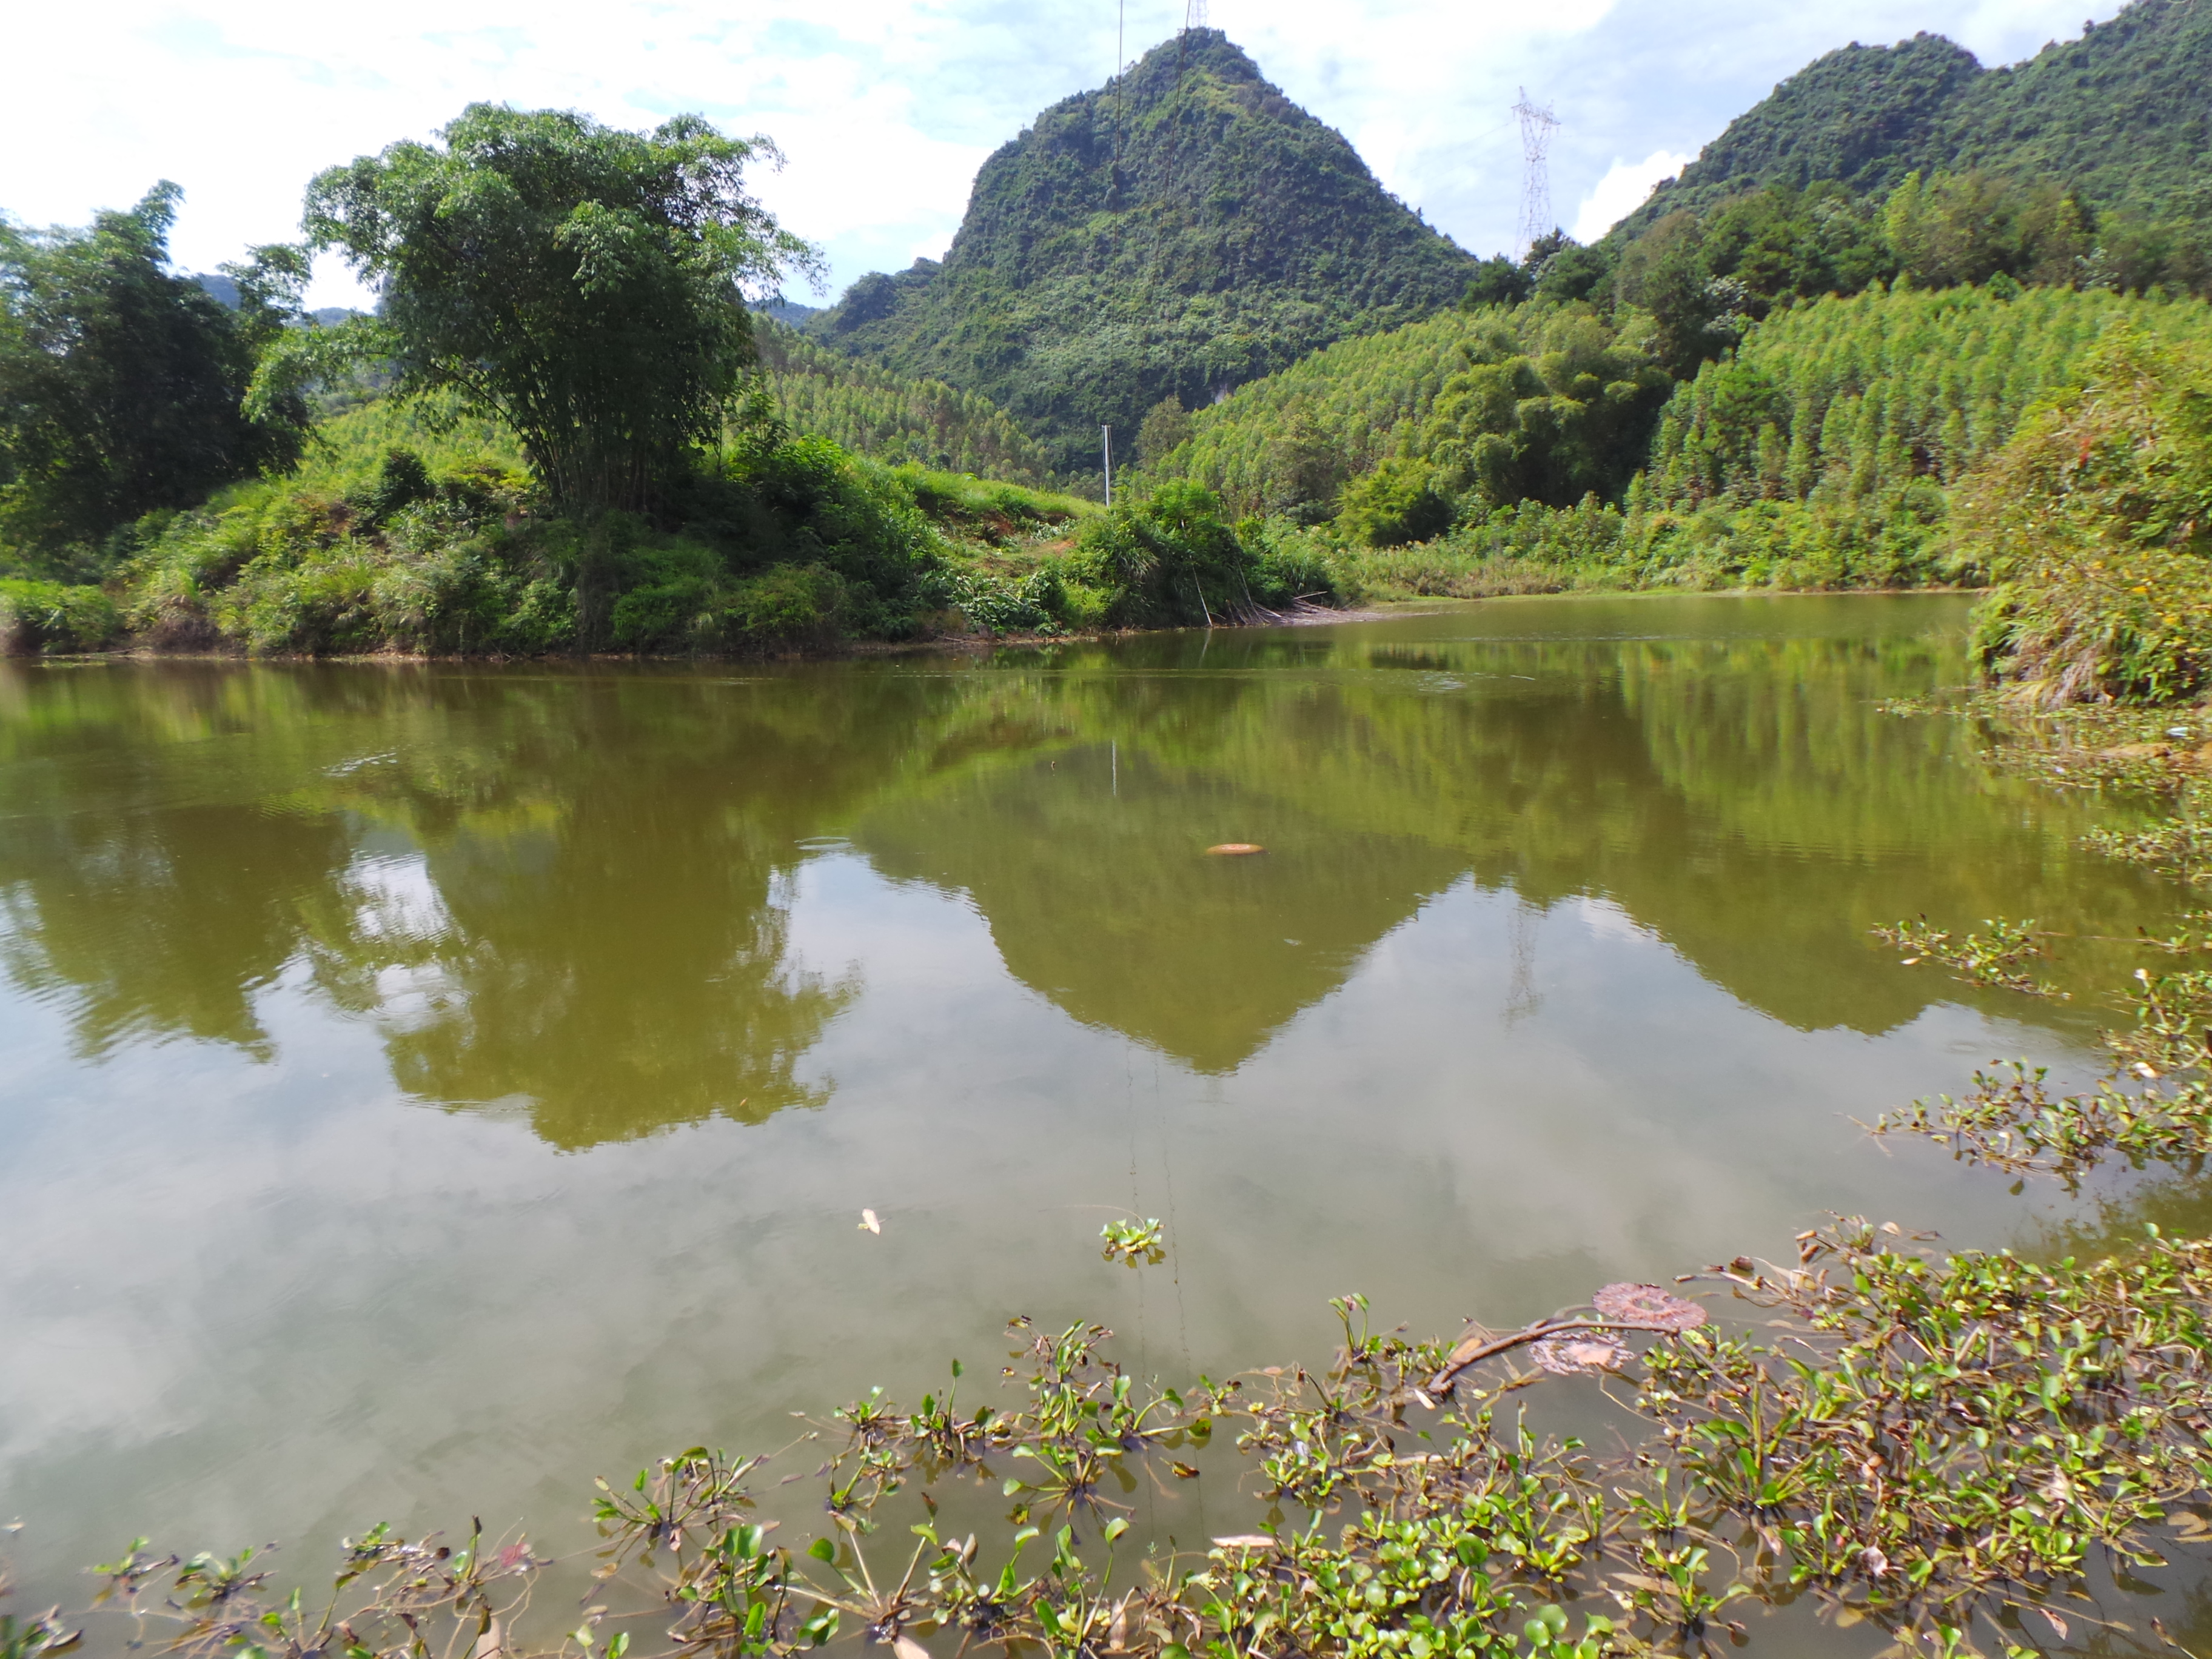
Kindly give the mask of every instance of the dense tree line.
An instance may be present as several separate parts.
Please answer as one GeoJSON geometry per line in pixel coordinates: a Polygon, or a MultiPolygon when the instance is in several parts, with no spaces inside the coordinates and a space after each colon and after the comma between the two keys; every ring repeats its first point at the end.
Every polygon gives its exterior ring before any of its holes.
{"type": "Polygon", "coordinates": [[[808,425],[830,425],[886,456],[1037,474],[1037,447],[983,398],[848,363],[750,313],[746,297],[813,259],[748,193],[745,167],[774,154],[682,117],[647,135],[610,130],[577,115],[476,105],[427,143],[402,143],[319,175],[307,192],[307,246],[266,250],[228,271],[229,303],[166,266],[173,189],[80,233],[8,233],[0,251],[6,538],[15,574],[0,581],[0,647],[81,649],[123,628],[151,643],[297,652],[689,651],[781,647],[951,626],[1042,628],[1179,617],[1185,606],[1248,608],[1277,591],[1262,550],[1240,541],[1202,490],[1129,504],[1048,570],[1042,547],[1065,540],[1086,503],[860,457],[808,425]],[[377,312],[315,327],[297,304],[311,249],[341,249],[379,293],[377,312]],[[31,561],[58,548],[106,589],[40,580],[31,561]],[[309,394],[340,389],[303,470],[309,394]]]}
{"type": "MultiPolygon", "coordinates": [[[[1315,525],[1324,543],[1380,546],[1442,538],[1449,558],[1508,558],[1522,569],[1569,568],[1613,580],[1879,585],[1975,575],[1980,565],[1952,551],[1948,503],[1964,477],[2006,444],[2036,402],[2079,385],[2098,343],[2123,327],[2155,342],[2212,342],[2212,308],[2198,300],[2136,301],[2103,289],[2026,289],[2002,282],[1946,290],[1881,289],[1778,307],[1729,353],[1676,384],[1660,370],[1656,320],[1626,305],[1607,315],[1589,301],[1481,307],[1334,346],[1188,419],[1189,434],[1154,467],[1218,489],[1237,508],[1315,525]]],[[[1354,562],[1385,589],[1395,585],[1389,567],[1354,562]]]]}
{"type": "MultiPolygon", "coordinates": [[[[987,165],[947,264],[864,281],[799,333],[751,309],[816,257],[759,206],[746,171],[780,158],[689,117],[632,134],[571,114],[474,105],[436,137],[327,170],[308,187],[303,246],[265,249],[204,283],[167,268],[173,186],[80,233],[0,227],[0,571],[46,583],[11,591],[9,637],[81,641],[121,618],[160,638],[244,641],[265,648],[702,648],[910,631],[955,612],[990,628],[1200,620],[1256,611],[1303,584],[1359,584],[1342,550],[1434,544],[1438,556],[1609,572],[1608,580],[1904,581],[1979,570],[1947,552],[1949,492],[2009,441],[2027,409],[2078,382],[2088,351],[2123,317],[2154,341],[2202,337],[2212,252],[2189,200],[2011,166],[2000,149],[1936,143],[1965,88],[2006,88],[1943,41],[1825,58],[1731,131],[1684,179],[1594,246],[1553,234],[1518,260],[1472,261],[1383,192],[1343,139],[1290,104],[1224,36],[1201,29],[1156,50],[1113,87],[1059,104],[987,165]],[[1085,483],[1102,412],[1139,463],[1109,519],[958,479],[1085,483]],[[379,292],[378,312],[319,327],[298,301],[313,249],[341,251],[379,292]],[[346,434],[289,483],[316,408],[346,434]],[[108,577],[98,602],[52,579],[108,577]]],[[[2184,62],[2212,38],[2167,0],[2140,0],[2087,51],[2107,68],[2154,46],[2184,62]]]]}
{"type": "Polygon", "coordinates": [[[228,307],[168,267],[167,239],[183,192],[165,181],[131,210],[100,213],[88,229],[32,231],[0,218],[0,549],[22,550],[15,562],[30,574],[82,576],[99,571],[103,544],[119,527],[149,513],[193,504],[217,486],[295,463],[303,449],[310,410],[295,392],[267,392],[255,384],[260,354],[296,311],[307,265],[298,249],[266,247],[227,270],[239,301],[228,307]]]}
{"type": "Polygon", "coordinates": [[[1867,499],[1918,478],[1948,485],[2008,440],[2025,410],[2045,393],[2078,382],[2092,346],[2121,322],[2157,338],[2212,338],[2212,312],[2201,301],[2135,302],[2107,292],[2048,289],[2011,291],[2001,286],[1865,294],[1781,310],[1755,329],[1728,361],[1708,364],[1670,399],[1659,424],[1650,470],[1655,502],[1690,507],[1707,499],[1867,499]]]}
{"type": "Polygon", "coordinates": [[[1428,538],[1450,524],[1455,500],[1496,507],[1528,500],[1564,507],[1590,494],[1618,499],[1646,459],[1652,423],[1674,385],[1660,362],[1652,319],[1628,309],[1610,316],[1589,302],[1456,310],[1390,333],[1340,342],[1191,417],[1188,439],[1153,463],[1158,472],[1199,481],[1245,511],[1289,517],[1310,526],[1338,517],[1353,539],[1381,544],[1428,538]]]}

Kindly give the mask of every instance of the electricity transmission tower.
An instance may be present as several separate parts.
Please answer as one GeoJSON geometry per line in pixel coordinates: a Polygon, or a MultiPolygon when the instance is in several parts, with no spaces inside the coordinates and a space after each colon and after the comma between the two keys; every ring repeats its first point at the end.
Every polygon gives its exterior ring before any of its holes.
{"type": "Polygon", "coordinates": [[[1559,125],[1549,106],[1533,106],[1523,87],[1512,112],[1520,121],[1524,155],[1524,177],[1516,259],[1525,259],[1534,244],[1556,228],[1549,188],[1547,155],[1553,136],[1559,125]]]}
{"type": "Polygon", "coordinates": [[[1185,32],[1206,27],[1208,23],[1207,0],[1188,0],[1186,14],[1185,32]]]}

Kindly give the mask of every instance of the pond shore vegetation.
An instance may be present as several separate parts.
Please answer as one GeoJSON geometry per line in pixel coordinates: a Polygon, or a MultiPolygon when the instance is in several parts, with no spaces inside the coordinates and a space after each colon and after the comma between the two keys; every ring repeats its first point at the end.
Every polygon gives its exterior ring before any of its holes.
{"type": "MultiPolygon", "coordinates": [[[[2136,379],[2188,377],[2212,344],[2212,246],[2162,130],[2122,154],[2103,128],[2024,168],[2002,118],[2030,81],[2069,133],[2080,70],[2179,85],[2210,40],[2186,8],[2137,0],[2118,22],[1999,75],[1937,39],[1830,54],[1741,118],[1679,180],[1591,246],[1554,233],[1516,259],[1472,259],[1384,192],[1345,141],[1281,97],[1218,31],[1185,31],[1107,91],[1066,100],[989,161],[947,261],[866,278],[819,312],[781,301],[819,259],[759,204],[747,176],[780,155],[686,116],[635,134],[567,112],[472,105],[439,135],[325,170],[307,186],[303,245],[257,249],[219,276],[188,279],[167,266],[174,185],[83,231],[5,229],[0,244],[0,648],[516,654],[823,651],[847,642],[1269,621],[1301,605],[1648,587],[1873,588],[2002,584],[1989,657],[2010,678],[2073,684],[2087,640],[2118,627],[2118,599],[2039,609],[2016,532],[2033,468],[2014,433],[2054,434],[2124,335],[2136,379]],[[379,295],[374,315],[311,319],[299,300],[313,251],[342,253],[379,295]],[[1134,456],[1106,519],[1090,453],[1102,418],[1134,456]],[[1897,118],[1859,131],[1860,103],[1897,118]]],[[[2195,651],[2136,619],[2125,668],[2185,696],[2195,651]]],[[[2186,587],[2196,556],[2154,573],[2130,568],[2186,587]]]]}

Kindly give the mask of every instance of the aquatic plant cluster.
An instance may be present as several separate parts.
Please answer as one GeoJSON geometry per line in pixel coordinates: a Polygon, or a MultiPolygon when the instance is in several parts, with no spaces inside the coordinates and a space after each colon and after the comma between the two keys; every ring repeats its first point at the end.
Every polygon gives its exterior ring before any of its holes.
{"type": "Polygon", "coordinates": [[[597,1585],[576,1628],[538,1638],[520,1626],[532,1582],[552,1564],[523,1539],[403,1541],[380,1528],[350,1544],[328,1595],[278,1595],[261,1559],[155,1555],[142,1540],[99,1572],[102,1588],[84,1621],[49,1615],[9,1630],[9,1659],[29,1659],[125,1631],[186,1655],[380,1656],[666,1652],[778,1656],[854,1639],[921,1654],[1033,1644],[1054,1656],[1607,1655],[1698,1652],[1709,1638],[1747,1634],[1738,1605],[1813,1596],[1836,1618],[1892,1631],[1907,1652],[2033,1651],[2027,1617],[2060,1634],[2088,1616],[2066,1599],[2100,1554],[2148,1565],[2179,1511],[2212,1498],[2212,1379],[2200,1362],[2212,1314],[2212,1244],[2150,1237],[2129,1258],[2038,1267],[2001,1251],[1932,1259],[1890,1229],[1850,1218],[1802,1236],[1795,1263],[1732,1262],[1707,1276],[1788,1327],[1781,1338],[1725,1329],[1659,1287],[1609,1286],[1597,1315],[1632,1313],[1650,1340],[1627,1403],[1655,1432],[1610,1458],[1573,1439],[1540,1439],[1501,1402],[1549,1370],[1630,1370],[1625,1349],[1516,1370],[1517,1337],[1439,1396],[1428,1391],[1447,1349],[1368,1330],[1364,1297],[1335,1301],[1345,1340],[1332,1367],[1143,1389],[1103,1354],[1104,1328],[1012,1327],[1018,1406],[961,1407],[953,1385],[903,1411],[875,1393],[811,1425],[780,1457],[823,1464],[815,1498],[777,1504],[776,1455],[736,1458],[693,1447],[599,1492],[597,1585]],[[1239,1468],[1266,1508],[1254,1531],[1123,1554],[1139,1484],[1215,1480],[1239,1468]],[[959,1534],[941,1516],[1005,1501],[1003,1531],[959,1534]]]}

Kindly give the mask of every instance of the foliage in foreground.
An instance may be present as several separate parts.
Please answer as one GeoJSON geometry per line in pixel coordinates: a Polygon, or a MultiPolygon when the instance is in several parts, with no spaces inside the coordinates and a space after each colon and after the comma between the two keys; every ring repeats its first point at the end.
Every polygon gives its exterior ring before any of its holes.
{"type": "MultiPolygon", "coordinates": [[[[2048,1070],[2018,1061],[1977,1073],[1965,1095],[1920,1100],[1876,1120],[1877,1133],[1919,1133],[1966,1161],[2010,1172],[2054,1175],[2075,1187],[2088,1172],[2116,1157],[2137,1168],[2160,1162],[2194,1172],[2212,1152],[2212,970],[2186,966],[2158,972],[2139,968],[2123,1000],[2132,1018],[2100,1037],[2111,1069],[2094,1086],[2063,1095],[2051,1091],[2048,1070]]],[[[1911,924],[1876,931],[1909,955],[1907,966],[1931,957],[1951,966],[1962,979],[2044,996],[2051,988],[2020,971],[2025,957],[2044,953],[2032,923],[1998,921],[1988,934],[1952,934],[1911,924]]],[[[2212,951],[2211,915],[2197,911],[2172,939],[2145,940],[2148,946],[2187,960],[2212,951]]],[[[2106,848],[2125,857],[2131,849],[2124,844],[2106,848]]]]}
{"type": "MultiPolygon", "coordinates": [[[[2112,1255],[2037,1263],[2003,1250],[1936,1254],[1897,1228],[1848,1217],[1799,1235],[1793,1262],[1735,1259],[1698,1275],[1763,1318],[1716,1323],[1705,1308],[1655,1285],[1616,1285],[1516,1332],[1474,1328],[1454,1346],[1372,1332],[1362,1296],[1333,1301],[1344,1340],[1328,1369],[1279,1368],[1175,1389],[1139,1382],[1108,1358],[1103,1327],[1012,1325],[1014,1404],[961,1405],[962,1368],[910,1410],[872,1390],[764,1455],[688,1449],[598,1494],[600,1540],[580,1623],[531,1619],[531,1589],[556,1562],[522,1537],[402,1540],[383,1527],[349,1542],[328,1595],[281,1595],[264,1557],[158,1554],[137,1539],[99,1575],[93,1606],[0,1626],[12,1659],[150,1637],[191,1659],[308,1659],[338,1650],[356,1659],[701,1653],[767,1659],[858,1642],[913,1659],[994,1647],[1066,1659],[1635,1659],[1756,1642],[1754,1612],[1808,1601],[1838,1625],[1869,1624],[1903,1654],[2029,1659],[2050,1641],[2121,1633],[2088,1593],[2098,1574],[2159,1566],[2212,1531],[2212,1241],[2166,1237],[2154,1226],[2112,1255]],[[1603,1455],[1577,1438],[1540,1436],[1507,1396],[1594,1375],[1643,1437],[1603,1455]],[[1245,1510],[1253,1529],[1195,1540],[1133,1536],[1133,1495],[1205,1482],[1218,1518],[1245,1510]]],[[[2138,1087],[2124,1115],[2070,1099],[1992,1131],[1987,1107],[1927,1109],[1881,1126],[1958,1137],[1962,1156],[2075,1177],[2112,1155],[2191,1164],[2203,1157],[2212,974],[2137,975],[2134,1024],[2106,1042],[2138,1087]]],[[[1899,946],[1978,981],[2039,990],[2016,971],[2043,937],[2024,921],[1963,937],[1921,924],[1882,930],[1899,946]]],[[[1158,1222],[1107,1225],[1109,1259],[1158,1261],[1158,1222]]],[[[2160,948],[2181,955],[2212,949],[2203,916],[2160,948]]]]}
{"type": "MultiPolygon", "coordinates": [[[[980,1645],[1225,1659],[1451,1655],[1597,1656],[1702,1652],[1751,1605],[1809,1597],[1844,1622],[1872,1621],[1913,1653],[2033,1652],[2027,1613],[2063,1635],[2081,1614],[2066,1597],[2100,1559],[2142,1565],[2212,1496],[2212,1378],[2200,1361],[2212,1329],[2212,1244],[2149,1237],[2122,1257],[2038,1267],[2003,1252],[1929,1256],[1891,1229],[1849,1219],[1802,1237],[1796,1262],[1713,1269],[1742,1301],[1780,1317],[1783,1335],[1723,1330],[1656,1286],[1607,1286],[1577,1328],[1651,1334],[1639,1361],[1614,1337],[1544,1346],[1531,1328],[1482,1343],[1495,1356],[1436,1391],[1445,1347],[1369,1333],[1364,1297],[1334,1303],[1346,1339],[1333,1365],[1172,1389],[1141,1386],[1102,1353],[1103,1327],[1013,1328],[1020,1404],[962,1408],[953,1385],[908,1411],[872,1392],[770,1457],[685,1450],[599,1495],[599,1584],[573,1633],[533,1635],[520,1626],[532,1579],[551,1563],[522,1539],[405,1542],[380,1528],[351,1545],[329,1598],[279,1597],[255,1557],[158,1556],[139,1541],[106,1567],[91,1628],[158,1632],[181,1654],[369,1655],[698,1652],[769,1659],[855,1638],[918,1655],[980,1645]],[[1611,1458],[1498,1414],[1502,1396],[1553,1374],[1635,1370],[1627,1404],[1650,1435],[1611,1458]],[[1231,1477],[1261,1509],[1257,1528],[1182,1550],[1158,1537],[1125,1560],[1131,1492],[1231,1477]],[[817,1462],[818,1495],[793,1502],[775,1461],[817,1462]],[[955,1529],[1004,1503],[1003,1528],[955,1529]]],[[[58,1613],[31,1625],[26,1659],[73,1638],[58,1613]]]]}
{"type": "MultiPolygon", "coordinates": [[[[1361,1297],[1334,1303],[1345,1339],[1334,1363],[1165,1389],[1127,1376],[1106,1357],[1102,1328],[1014,1326],[1013,1406],[959,1404],[960,1376],[907,1410],[872,1392],[761,1457],[680,1451],[595,1501],[604,1540],[580,1625],[531,1626],[530,1589],[555,1563],[522,1538],[402,1540],[381,1528],[349,1544],[328,1596],[281,1593],[263,1556],[161,1555],[137,1540],[101,1576],[94,1607],[0,1626],[12,1659],[149,1637],[185,1655],[412,1659],[695,1651],[768,1659],[844,1642],[890,1645],[900,1659],[1031,1645],[1058,1659],[1264,1659],[1692,1654],[1761,1635],[1752,1610],[1802,1601],[1893,1636],[1897,1652],[2027,1657],[2077,1628],[2104,1633],[2090,1583],[2212,1536],[2212,1242],[2145,1235],[2109,1255],[2036,1263],[2001,1250],[1936,1255],[1896,1230],[1850,1218],[1800,1235],[1794,1262],[1733,1261],[1703,1275],[1766,1320],[1723,1324],[1659,1286],[1606,1285],[1587,1304],[1512,1333],[1474,1329],[1454,1347],[1370,1332],[1361,1297]],[[1509,1395],[1590,1372],[1621,1377],[1612,1396],[1644,1435],[1607,1455],[1504,1410],[1509,1395]],[[1132,1536],[1131,1496],[1206,1486],[1218,1524],[1243,1504],[1254,1528],[1188,1542],[1132,1536]]],[[[1996,1139],[2016,1126],[1929,1109],[1883,1127],[1979,1136],[1961,1152],[2000,1166],[2077,1176],[2114,1157],[2191,1165],[2204,1152],[2212,975],[2143,971],[2130,997],[2136,1018],[2108,1039],[2116,1075],[2097,1100],[2038,1101],[2024,1141],[1996,1139]]],[[[1893,942],[1979,982],[2017,985],[2046,937],[2022,921],[1975,936],[1906,924],[1893,942]]],[[[1158,1253],[1157,1222],[1109,1224],[1106,1250],[1133,1263],[1158,1253]]],[[[2153,948],[2182,957],[2212,949],[2201,915],[2153,948]]]]}

